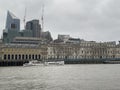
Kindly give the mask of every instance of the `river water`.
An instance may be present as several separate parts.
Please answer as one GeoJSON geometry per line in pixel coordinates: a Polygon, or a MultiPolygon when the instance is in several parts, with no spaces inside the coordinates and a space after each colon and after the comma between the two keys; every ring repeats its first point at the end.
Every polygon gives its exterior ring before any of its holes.
{"type": "Polygon", "coordinates": [[[120,65],[118,64],[80,64],[76,65],[72,65],[56,66],[42,66],[24,67],[0,67],[0,90],[120,90],[120,65]]]}

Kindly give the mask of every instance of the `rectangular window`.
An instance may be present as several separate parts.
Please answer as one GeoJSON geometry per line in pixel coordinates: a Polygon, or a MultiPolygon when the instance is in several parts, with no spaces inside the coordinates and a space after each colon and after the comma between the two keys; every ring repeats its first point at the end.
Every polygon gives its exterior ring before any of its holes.
{"type": "Polygon", "coordinates": [[[16,25],[15,24],[11,24],[11,29],[16,29],[16,25]]]}

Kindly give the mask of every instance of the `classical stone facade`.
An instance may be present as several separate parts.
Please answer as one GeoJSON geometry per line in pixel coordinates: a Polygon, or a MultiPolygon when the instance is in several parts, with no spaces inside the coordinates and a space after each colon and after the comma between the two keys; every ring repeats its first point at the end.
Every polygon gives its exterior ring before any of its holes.
{"type": "Polygon", "coordinates": [[[0,50],[0,60],[7,61],[18,61],[16,60],[20,61],[29,60],[27,61],[32,60],[42,60],[47,59],[47,48],[44,44],[44,46],[40,45],[42,46],[36,45],[27,45],[13,44],[9,44],[7,45],[1,45],[0,50]]]}
{"type": "Polygon", "coordinates": [[[78,44],[58,43],[40,44],[41,45],[31,44],[0,44],[0,60],[3,61],[18,61],[41,60],[73,60],[91,60],[119,60],[120,58],[120,44],[117,44],[116,46],[116,42],[104,42],[106,43],[100,42],[100,43],[92,41],[80,41],[82,42],[78,44]]]}
{"type": "Polygon", "coordinates": [[[118,53],[119,51],[120,50],[118,44],[117,46],[115,42],[110,42],[100,43],[102,42],[98,43],[93,41],[82,41],[81,43],[77,44],[66,44],[68,43],[63,44],[59,44],[55,43],[53,45],[53,43],[48,45],[48,59],[111,59],[120,58],[120,53],[118,53]]]}

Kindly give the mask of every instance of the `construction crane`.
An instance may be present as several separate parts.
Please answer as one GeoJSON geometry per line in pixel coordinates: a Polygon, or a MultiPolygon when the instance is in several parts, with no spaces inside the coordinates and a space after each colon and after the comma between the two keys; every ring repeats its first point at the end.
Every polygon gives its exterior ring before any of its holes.
{"type": "Polygon", "coordinates": [[[25,12],[23,21],[24,25],[24,30],[26,27],[26,13],[27,9],[25,7],[25,12]]]}
{"type": "Polygon", "coordinates": [[[44,4],[42,4],[42,10],[41,21],[42,23],[41,22],[42,30],[43,32],[44,30],[44,4]]]}

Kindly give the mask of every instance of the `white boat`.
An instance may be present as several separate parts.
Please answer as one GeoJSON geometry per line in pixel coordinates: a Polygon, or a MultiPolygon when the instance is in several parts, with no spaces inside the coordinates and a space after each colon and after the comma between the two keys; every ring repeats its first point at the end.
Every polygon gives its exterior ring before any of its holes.
{"type": "Polygon", "coordinates": [[[31,60],[33,61],[29,61],[29,63],[27,63],[23,64],[24,67],[31,66],[41,66],[46,65],[44,66],[53,65],[64,65],[64,61],[47,61],[49,62],[45,61],[43,62],[35,60],[31,60]]]}
{"type": "Polygon", "coordinates": [[[26,63],[22,65],[26,67],[29,66],[41,66],[45,64],[40,61],[34,60],[31,61],[28,62],[30,63],[26,63]]]}
{"type": "Polygon", "coordinates": [[[48,65],[64,65],[64,61],[53,61],[49,62],[50,61],[43,63],[47,66],[48,65]]]}

